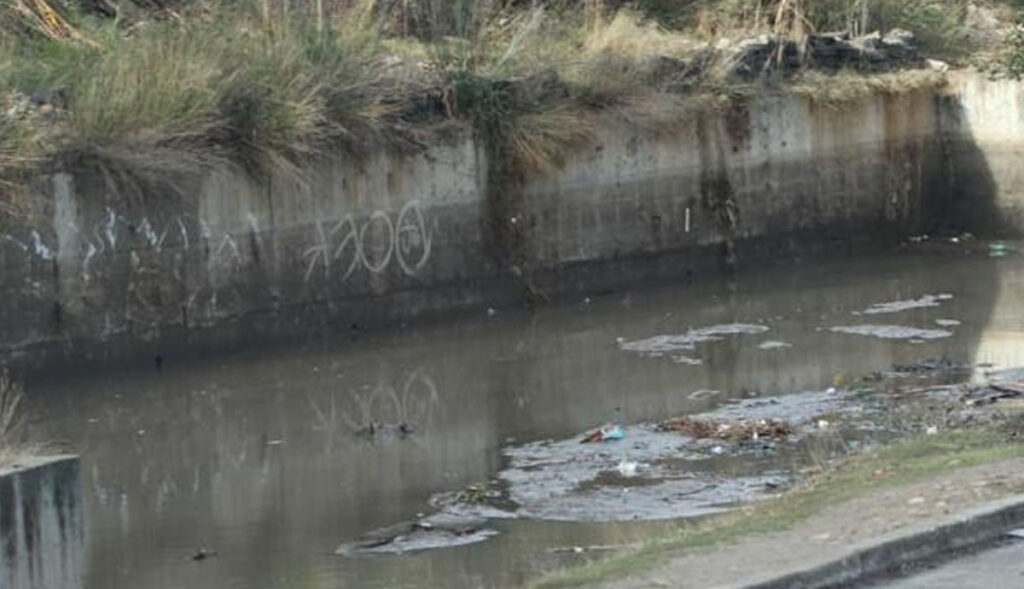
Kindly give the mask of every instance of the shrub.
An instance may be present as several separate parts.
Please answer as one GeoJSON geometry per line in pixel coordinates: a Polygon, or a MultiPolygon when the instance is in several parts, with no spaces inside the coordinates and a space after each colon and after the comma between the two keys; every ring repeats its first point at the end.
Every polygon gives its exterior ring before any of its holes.
{"type": "Polygon", "coordinates": [[[1024,17],[1022,17],[1018,24],[1007,33],[1005,44],[1002,54],[994,69],[997,76],[1007,77],[1018,80],[1024,77],[1024,17]]]}

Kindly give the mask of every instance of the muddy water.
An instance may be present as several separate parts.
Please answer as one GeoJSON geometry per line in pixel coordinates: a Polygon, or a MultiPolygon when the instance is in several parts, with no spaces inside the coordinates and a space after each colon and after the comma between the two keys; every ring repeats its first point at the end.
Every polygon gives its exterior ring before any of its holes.
{"type": "MultiPolygon", "coordinates": [[[[595,557],[601,550],[576,554],[572,546],[625,546],[676,524],[670,520],[601,522],[590,516],[492,520],[483,542],[411,554],[355,557],[334,555],[335,548],[373,530],[431,513],[430,497],[490,479],[509,467],[509,455],[541,440],[566,440],[612,419],[630,424],[713,410],[739,398],[826,390],[840,374],[861,375],[925,357],[944,356],[961,363],[1024,366],[1024,259],[902,253],[885,257],[807,265],[783,265],[725,280],[609,294],[531,315],[501,312],[449,327],[424,329],[354,341],[350,336],[291,348],[227,355],[196,364],[110,370],[101,375],[29,383],[32,437],[64,443],[82,454],[88,525],[87,589],[183,588],[464,587],[515,585],[553,566],[595,557]],[[197,563],[190,558],[200,546],[218,553],[197,563]],[[372,435],[356,433],[372,423],[381,424],[372,435]]],[[[722,459],[715,468],[745,470],[734,460],[722,459]]]]}

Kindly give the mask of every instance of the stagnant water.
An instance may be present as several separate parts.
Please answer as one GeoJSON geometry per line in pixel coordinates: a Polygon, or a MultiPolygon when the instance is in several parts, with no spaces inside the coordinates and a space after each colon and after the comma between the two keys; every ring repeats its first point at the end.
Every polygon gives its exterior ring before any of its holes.
{"type": "MultiPolygon", "coordinates": [[[[509,465],[502,451],[546,439],[565,440],[612,419],[629,424],[712,410],[736,398],[825,390],[839,374],[862,375],[921,358],[941,356],[972,365],[1024,365],[1024,258],[906,253],[814,264],[782,264],[735,278],[609,294],[533,314],[498,312],[443,328],[427,328],[355,341],[311,342],[304,346],[227,355],[183,366],[107,371],[94,377],[28,382],[31,437],[59,442],[82,454],[88,532],[87,589],[242,589],[351,587],[465,587],[517,585],[552,567],[595,556],[573,553],[571,546],[625,546],[673,525],[671,521],[556,521],[525,518],[494,521],[489,527],[498,534],[474,544],[402,555],[338,556],[335,548],[367,532],[431,512],[430,497],[493,478],[509,465]],[[372,422],[411,425],[411,436],[389,428],[372,436],[355,434],[372,422]],[[190,558],[198,546],[217,550],[217,556],[197,562],[190,558]]],[[[742,468],[724,457],[717,469],[742,468]]]]}

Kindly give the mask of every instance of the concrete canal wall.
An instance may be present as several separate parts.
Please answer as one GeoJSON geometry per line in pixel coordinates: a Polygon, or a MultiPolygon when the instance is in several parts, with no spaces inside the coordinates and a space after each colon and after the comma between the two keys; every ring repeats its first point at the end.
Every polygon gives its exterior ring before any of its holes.
{"type": "Polygon", "coordinates": [[[1024,84],[1010,80],[992,81],[976,74],[958,73],[951,76],[951,86],[944,99],[943,135],[948,139],[950,172],[958,197],[955,214],[970,226],[994,235],[1016,236],[1024,232],[1024,168],[1021,164],[1024,153],[1024,84]]]}
{"type": "Polygon", "coordinates": [[[114,176],[86,163],[39,178],[35,208],[29,218],[8,218],[0,229],[0,348],[11,361],[49,362],[55,358],[100,360],[123,353],[154,358],[246,341],[258,336],[284,337],[313,331],[355,332],[424,315],[480,305],[498,306],[537,296],[610,288],[647,279],[674,279],[720,264],[733,265],[797,251],[895,243],[903,236],[969,220],[972,230],[1018,227],[1021,170],[1014,163],[1022,123],[1019,86],[962,75],[946,89],[873,96],[836,105],[784,93],[768,93],[668,125],[643,125],[609,113],[599,123],[595,140],[571,153],[558,171],[530,173],[513,184],[494,182],[494,163],[466,128],[413,155],[377,152],[312,164],[300,173],[258,178],[239,170],[221,169],[168,183],[114,176]]]}
{"type": "Polygon", "coordinates": [[[84,546],[83,507],[79,479],[79,463],[77,457],[32,458],[20,466],[12,469],[0,469],[0,586],[9,589],[80,589],[82,585],[84,546]]]}

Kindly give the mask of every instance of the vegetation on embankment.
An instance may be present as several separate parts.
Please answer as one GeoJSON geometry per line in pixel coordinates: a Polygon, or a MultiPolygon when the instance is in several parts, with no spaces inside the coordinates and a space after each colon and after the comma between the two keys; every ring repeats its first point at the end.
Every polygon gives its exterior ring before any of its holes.
{"type": "Polygon", "coordinates": [[[42,453],[42,447],[37,445],[27,445],[20,440],[20,435],[24,420],[23,404],[24,400],[24,390],[21,382],[12,378],[5,369],[0,371],[0,469],[16,466],[17,464],[42,453]]]}
{"type": "MultiPolygon", "coordinates": [[[[976,7],[968,0],[413,0],[402,2],[379,0],[138,0],[115,3],[98,0],[11,0],[0,9],[0,203],[11,204],[33,170],[53,162],[102,166],[113,176],[148,181],[227,161],[258,172],[300,163],[339,150],[357,154],[373,146],[416,150],[453,122],[469,123],[507,170],[556,168],[567,152],[592,137],[595,112],[614,112],[655,130],[779,80],[766,69],[755,79],[737,79],[729,64],[736,41],[764,34],[801,43],[813,31],[844,30],[856,34],[900,28],[915,32],[924,54],[964,63],[983,49],[997,51],[979,28],[976,7]]],[[[934,82],[934,77],[892,79],[894,91],[934,82]]],[[[1005,19],[1012,8],[1007,2],[991,0],[984,13],[1005,19]]],[[[804,92],[831,86],[829,79],[803,80],[804,92]]],[[[845,88],[853,89],[864,76],[848,74],[845,88]]]]}

